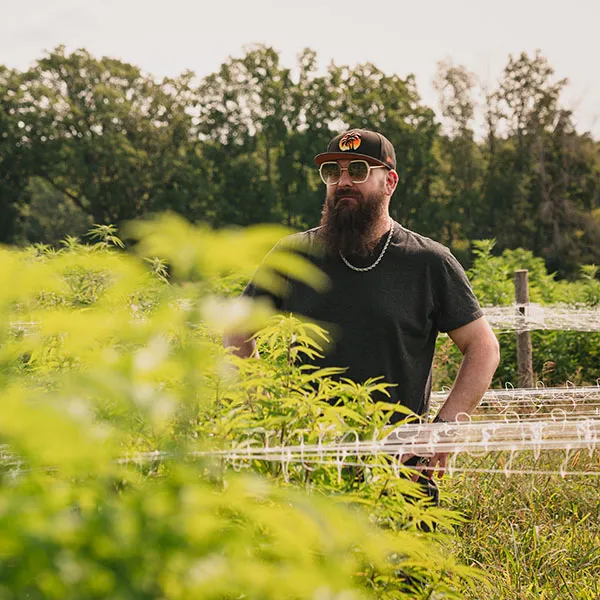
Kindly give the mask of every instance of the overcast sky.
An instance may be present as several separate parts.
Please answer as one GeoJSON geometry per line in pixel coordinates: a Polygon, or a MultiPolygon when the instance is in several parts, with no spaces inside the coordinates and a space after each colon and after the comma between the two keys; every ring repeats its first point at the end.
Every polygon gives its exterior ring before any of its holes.
{"type": "Polygon", "coordinates": [[[564,105],[574,110],[579,131],[590,131],[600,140],[600,70],[597,63],[600,56],[600,0],[506,0],[492,3],[485,0],[389,0],[383,3],[364,0],[305,0],[301,2],[262,0],[194,0],[0,0],[0,63],[23,70],[47,51],[62,43],[69,49],[84,47],[97,56],[112,56],[132,63],[157,76],[175,75],[188,68],[200,76],[210,74],[229,56],[242,56],[245,44],[260,43],[270,45],[280,52],[283,64],[292,68],[299,52],[306,47],[314,49],[323,68],[333,59],[337,64],[353,64],[369,61],[387,73],[403,76],[414,72],[423,101],[437,110],[437,99],[431,84],[438,61],[448,58],[467,67],[489,86],[499,77],[509,55],[525,51],[532,53],[539,48],[556,71],[557,77],[569,77],[570,84],[563,98],[564,105]]]}

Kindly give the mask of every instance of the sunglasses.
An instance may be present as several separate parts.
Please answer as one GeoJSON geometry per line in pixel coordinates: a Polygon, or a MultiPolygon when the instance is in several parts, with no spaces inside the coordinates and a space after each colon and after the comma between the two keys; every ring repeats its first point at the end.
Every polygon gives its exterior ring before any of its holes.
{"type": "Polygon", "coordinates": [[[383,165],[374,166],[370,165],[364,160],[351,160],[346,168],[341,167],[337,162],[331,161],[325,162],[320,165],[319,171],[322,181],[327,185],[334,185],[338,183],[341,178],[343,171],[347,171],[352,183],[364,183],[368,178],[372,169],[387,168],[383,165]]]}

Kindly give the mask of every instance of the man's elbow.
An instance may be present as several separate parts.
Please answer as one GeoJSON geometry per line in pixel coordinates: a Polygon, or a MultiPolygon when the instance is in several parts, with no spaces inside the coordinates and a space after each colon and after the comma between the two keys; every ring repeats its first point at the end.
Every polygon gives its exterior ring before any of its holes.
{"type": "Polygon", "coordinates": [[[499,365],[501,358],[500,346],[496,336],[492,331],[492,338],[490,342],[490,352],[493,358],[494,364],[494,372],[499,365]]]}
{"type": "Polygon", "coordinates": [[[488,362],[493,375],[500,363],[501,356],[499,343],[497,338],[493,331],[490,329],[488,334],[480,341],[476,350],[477,354],[486,356],[488,358],[488,362]]]}
{"type": "Polygon", "coordinates": [[[469,355],[480,360],[483,358],[490,369],[496,370],[500,362],[500,347],[496,336],[491,328],[487,327],[478,335],[471,338],[462,350],[464,355],[469,355]]]}

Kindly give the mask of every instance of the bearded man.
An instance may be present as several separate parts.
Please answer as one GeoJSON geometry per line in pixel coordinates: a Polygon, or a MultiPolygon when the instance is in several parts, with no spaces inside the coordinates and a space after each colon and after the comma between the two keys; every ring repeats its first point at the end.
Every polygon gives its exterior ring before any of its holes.
{"type": "MultiPolygon", "coordinates": [[[[352,129],[333,138],[326,151],[314,157],[322,179],[327,187],[320,226],[291,236],[291,241],[306,249],[323,248],[321,255],[309,251],[310,258],[329,277],[330,287],[326,292],[319,292],[301,283],[290,281],[291,293],[283,298],[270,296],[278,310],[303,315],[326,326],[334,340],[323,358],[315,361],[318,366],[346,367],[345,376],[359,383],[378,376],[394,386],[388,389],[391,396],[387,401],[402,404],[418,415],[427,414],[431,389],[433,356],[438,332],[446,332],[461,351],[463,358],[455,383],[445,403],[434,420],[445,422],[467,419],[488,387],[499,360],[499,348],[495,335],[487,323],[461,266],[448,249],[438,243],[405,228],[389,216],[390,199],[397,186],[396,157],[392,144],[382,134],[364,129],[352,129]]],[[[236,347],[238,356],[256,356],[255,342],[238,336],[227,338],[226,345],[236,347]]],[[[436,471],[442,475],[448,455],[440,453],[421,463],[428,478],[436,471]]],[[[243,294],[254,297],[266,294],[251,282],[243,294]]]]}

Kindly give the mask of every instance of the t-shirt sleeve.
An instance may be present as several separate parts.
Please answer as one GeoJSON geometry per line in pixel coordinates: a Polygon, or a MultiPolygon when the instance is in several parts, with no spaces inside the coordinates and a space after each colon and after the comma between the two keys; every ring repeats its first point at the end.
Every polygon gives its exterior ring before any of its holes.
{"type": "Polygon", "coordinates": [[[242,293],[242,296],[254,299],[266,299],[270,300],[275,310],[280,312],[283,308],[286,291],[290,284],[290,278],[286,273],[268,264],[270,255],[283,250],[297,252],[299,244],[297,239],[298,235],[289,235],[278,241],[275,245],[268,253],[256,270],[253,276],[242,293]],[[270,282],[270,286],[263,285],[266,281],[270,282]]]}
{"type": "MultiPolygon", "coordinates": [[[[242,296],[254,299],[263,298],[270,300],[276,310],[281,310],[282,306],[282,300],[281,296],[276,295],[255,284],[254,279],[251,279],[246,286],[242,293],[242,296]]],[[[258,267],[260,269],[262,265],[258,267]]]]}
{"type": "Polygon", "coordinates": [[[300,284],[301,280],[297,279],[289,269],[278,260],[268,260],[275,257],[278,252],[294,254],[301,258],[312,262],[313,258],[318,252],[318,247],[313,244],[309,236],[297,233],[287,236],[278,241],[265,257],[252,278],[242,293],[243,296],[255,299],[269,299],[276,311],[287,311],[289,307],[287,301],[292,293],[295,286],[300,284]]]}
{"type": "Polygon", "coordinates": [[[252,278],[248,283],[242,293],[242,297],[247,297],[253,299],[257,299],[261,298],[270,300],[273,306],[276,310],[280,310],[282,305],[282,299],[281,295],[276,294],[258,283],[265,270],[270,269],[266,264],[269,254],[276,252],[280,243],[278,242],[268,253],[256,270],[252,278]]]}
{"type": "Polygon", "coordinates": [[[435,320],[438,330],[442,332],[448,332],[463,326],[483,316],[483,312],[474,294],[465,272],[459,262],[450,252],[446,251],[441,256],[437,266],[436,280],[434,287],[436,291],[435,304],[435,320]]]}

